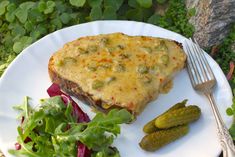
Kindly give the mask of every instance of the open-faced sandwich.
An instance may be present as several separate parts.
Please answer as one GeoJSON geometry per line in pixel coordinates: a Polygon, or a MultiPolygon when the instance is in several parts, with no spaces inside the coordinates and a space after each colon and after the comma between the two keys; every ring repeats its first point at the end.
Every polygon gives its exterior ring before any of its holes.
{"type": "Polygon", "coordinates": [[[154,99],[167,88],[169,89],[172,77],[184,67],[186,56],[182,48],[181,44],[171,40],[159,38],[142,36],[130,36],[120,33],[114,33],[112,34],[107,34],[83,37],[68,43],[64,45],[64,47],[53,54],[49,61],[48,69],[50,77],[53,83],[59,84],[64,91],[80,99],[85,101],[89,104],[103,110],[109,110],[112,108],[125,108],[135,115],[138,115],[144,109],[148,102],[154,99]]]}

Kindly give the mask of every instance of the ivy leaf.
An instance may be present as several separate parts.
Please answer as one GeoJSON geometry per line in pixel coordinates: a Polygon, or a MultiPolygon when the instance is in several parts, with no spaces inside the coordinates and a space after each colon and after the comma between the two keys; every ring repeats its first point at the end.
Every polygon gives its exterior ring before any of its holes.
{"type": "Polygon", "coordinates": [[[62,28],[62,24],[59,17],[54,19],[51,21],[51,24],[57,29],[61,29],[62,28]]]}
{"type": "Polygon", "coordinates": [[[27,16],[29,16],[29,20],[33,23],[37,23],[45,21],[46,18],[44,14],[40,12],[38,8],[35,8],[31,10],[29,15],[27,16]]]}
{"type": "Polygon", "coordinates": [[[13,22],[15,20],[15,16],[16,6],[14,3],[10,3],[7,7],[7,13],[5,15],[6,20],[9,22],[13,22]]]}
{"type": "MultiPolygon", "coordinates": [[[[56,5],[56,11],[60,13],[66,12],[68,8],[68,6],[66,5],[61,1],[58,2],[57,0],[56,5]]],[[[70,5],[69,8],[71,8],[70,5]]]]}
{"type": "Polygon", "coordinates": [[[84,6],[84,5],[86,1],[87,0],[70,0],[70,4],[77,7],[81,7],[84,6]]]}
{"type": "Polygon", "coordinates": [[[120,17],[124,17],[121,19],[125,18],[125,15],[128,9],[129,10],[132,8],[127,4],[123,4],[119,9],[117,15],[118,13],[118,19],[120,19],[120,17]]]}
{"type": "Polygon", "coordinates": [[[68,24],[71,19],[70,15],[67,13],[62,13],[64,14],[60,15],[61,22],[64,24],[68,24]]]}
{"type": "Polygon", "coordinates": [[[136,0],[128,0],[128,5],[134,8],[137,8],[141,6],[138,4],[136,0]]]}
{"type": "Polygon", "coordinates": [[[33,40],[31,39],[33,38],[26,36],[22,36],[24,37],[20,38],[20,40],[14,43],[13,48],[13,50],[17,53],[21,52],[22,50],[31,44],[33,40]]]}
{"type": "Polygon", "coordinates": [[[38,9],[40,12],[44,12],[47,8],[47,6],[46,2],[42,1],[41,0],[38,4],[38,9]]]}
{"type": "Polygon", "coordinates": [[[149,18],[147,22],[155,25],[158,25],[161,18],[161,16],[157,14],[152,15],[150,18],[149,18]]]}
{"type": "Polygon", "coordinates": [[[131,10],[127,11],[126,16],[128,19],[139,21],[142,21],[143,17],[143,13],[141,9],[139,8],[135,9],[129,9],[131,10]]]}
{"type": "Polygon", "coordinates": [[[28,10],[31,9],[32,9],[32,8],[35,4],[35,2],[25,2],[21,4],[20,5],[18,9],[17,7],[15,14],[17,18],[18,18],[21,23],[25,23],[28,17],[28,10]]]}
{"type": "Polygon", "coordinates": [[[141,7],[146,8],[150,8],[152,5],[152,0],[137,0],[137,1],[141,7]]]}
{"type": "Polygon", "coordinates": [[[53,12],[55,7],[55,2],[53,1],[47,1],[46,5],[47,5],[46,9],[44,10],[44,14],[48,14],[53,12]]]}
{"type": "Polygon", "coordinates": [[[31,21],[29,20],[25,22],[24,27],[26,30],[26,31],[30,31],[33,30],[33,25],[31,21]]]}
{"type": "Polygon", "coordinates": [[[19,7],[24,10],[29,11],[27,10],[32,9],[35,4],[35,2],[32,2],[28,1],[30,2],[25,2],[21,4],[20,5],[19,7]]]}
{"type": "Polygon", "coordinates": [[[25,30],[21,25],[17,24],[13,24],[12,27],[12,35],[14,36],[18,36],[16,35],[21,36],[25,35],[26,31],[25,30]]]}
{"type": "Polygon", "coordinates": [[[11,12],[15,10],[16,10],[16,4],[12,3],[10,3],[7,7],[7,11],[11,12]]]}
{"type": "Polygon", "coordinates": [[[9,22],[13,22],[15,19],[15,12],[7,12],[5,16],[6,20],[9,22]]]}
{"type": "Polygon", "coordinates": [[[28,13],[27,10],[26,10],[19,8],[18,8],[15,13],[16,16],[21,23],[25,23],[28,17],[28,13]]]}
{"type": "Polygon", "coordinates": [[[120,8],[123,3],[124,0],[114,0],[116,1],[112,0],[104,0],[104,6],[107,7],[111,6],[116,12],[119,8],[120,8]]]}
{"type": "Polygon", "coordinates": [[[143,16],[143,21],[147,21],[151,16],[152,15],[154,14],[154,11],[151,9],[140,8],[142,12],[143,16]]]}
{"type": "Polygon", "coordinates": [[[104,0],[88,0],[88,4],[93,8],[94,7],[100,7],[103,1],[104,0]]]}
{"type": "Polygon", "coordinates": [[[47,24],[43,23],[42,23],[38,25],[37,24],[36,30],[38,30],[39,31],[41,35],[46,35],[48,33],[47,30],[47,24]]]}
{"type": "Polygon", "coordinates": [[[41,33],[37,30],[35,30],[31,32],[30,35],[32,37],[33,41],[37,40],[40,36],[41,38],[41,33]]]}
{"type": "Polygon", "coordinates": [[[9,2],[8,0],[5,0],[1,2],[0,5],[0,16],[4,14],[6,10],[6,8],[5,10],[6,6],[10,3],[9,2]]]}
{"type": "Polygon", "coordinates": [[[105,7],[103,15],[103,19],[108,20],[113,20],[117,19],[117,15],[115,10],[112,6],[109,6],[105,7]]]}
{"type": "Polygon", "coordinates": [[[92,8],[90,14],[90,19],[93,20],[98,20],[102,18],[102,11],[100,7],[101,6],[96,6],[92,8]]]}

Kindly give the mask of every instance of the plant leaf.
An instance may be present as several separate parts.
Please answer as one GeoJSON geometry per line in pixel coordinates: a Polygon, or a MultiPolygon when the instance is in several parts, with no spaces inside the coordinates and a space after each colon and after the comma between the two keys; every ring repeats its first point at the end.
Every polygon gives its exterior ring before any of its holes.
{"type": "Polygon", "coordinates": [[[88,0],[88,4],[92,7],[93,10],[93,7],[100,7],[103,1],[104,0],[88,0]]]}
{"type": "Polygon", "coordinates": [[[157,14],[152,15],[148,20],[148,23],[155,24],[153,25],[158,25],[160,21],[161,16],[157,14]]]}
{"type": "Polygon", "coordinates": [[[152,5],[152,0],[137,0],[137,1],[141,7],[146,8],[150,8],[152,5]]]}
{"type": "Polygon", "coordinates": [[[92,8],[90,14],[91,21],[92,20],[97,20],[102,19],[102,11],[100,7],[98,6],[96,6],[92,8]]]}
{"type": "Polygon", "coordinates": [[[70,4],[77,7],[81,7],[84,6],[84,5],[86,1],[87,0],[70,0],[70,4]]]}
{"type": "Polygon", "coordinates": [[[15,13],[16,16],[21,23],[25,23],[28,17],[28,13],[27,10],[26,10],[19,8],[18,8],[15,13]]]}
{"type": "Polygon", "coordinates": [[[30,2],[25,2],[21,4],[20,5],[19,7],[23,10],[29,11],[27,10],[32,9],[35,4],[35,2],[32,2],[28,1],[30,2]]]}
{"type": "Polygon", "coordinates": [[[46,9],[44,10],[44,14],[48,14],[53,12],[55,7],[55,2],[53,1],[47,1],[46,5],[47,5],[46,9]]]}
{"type": "Polygon", "coordinates": [[[104,0],[104,4],[105,8],[109,7],[113,7],[111,8],[116,11],[120,8],[124,1],[125,0],[114,0],[116,1],[112,0],[104,0]]]}
{"type": "Polygon", "coordinates": [[[61,22],[64,24],[68,24],[70,22],[71,18],[69,14],[67,13],[62,13],[62,15],[60,15],[61,22]]]}
{"type": "Polygon", "coordinates": [[[1,2],[0,5],[0,16],[4,14],[6,10],[5,8],[6,8],[9,3],[9,1],[7,0],[5,0],[1,2]]]}
{"type": "Polygon", "coordinates": [[[105,7],[103,15],[103,19],[108,20],[113,20],[117,19],[117,15],[115,10],[112,6],[109,6],[105,7]]]}
{"type": "Polygon", "coordinates": [[[140,7],[139,3],[135,0],[128,0],[128,5],[134,8],[136,8],[140,7]]]}

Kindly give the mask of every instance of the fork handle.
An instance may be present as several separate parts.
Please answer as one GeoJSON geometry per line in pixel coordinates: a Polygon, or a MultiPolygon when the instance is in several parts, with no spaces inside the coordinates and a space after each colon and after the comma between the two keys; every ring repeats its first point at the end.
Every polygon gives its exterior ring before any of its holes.
{"type": "Polygon", "coordinates": [[[222,147],[223,153],[223,157],[235,157],[235,147],[233,143],[232,137],[231,137],[227,128],[224,123],[217,107],[216,103],[212,94],[212,93],[205,94],[209,100],[210,104],[211,107],[217,124],[218,138],[219,136],[220,143],[222,147]]]}

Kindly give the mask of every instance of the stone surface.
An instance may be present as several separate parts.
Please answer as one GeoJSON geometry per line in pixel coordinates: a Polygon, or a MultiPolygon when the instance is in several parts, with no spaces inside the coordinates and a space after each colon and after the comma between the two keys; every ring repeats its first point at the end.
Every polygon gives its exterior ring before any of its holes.
{"type": "Polygon", "coordinates": [[[196,11],[196,15],[190,19],[190,22],[195,26],[195,30],[194,37],[202,47],[210,47],[210,46],[219,44],[222,40],[228,33],[231,25],[235,20],[235,0],[186,0],[186,4],[188,8],[191,8],[195,7],[196,11]]]}

